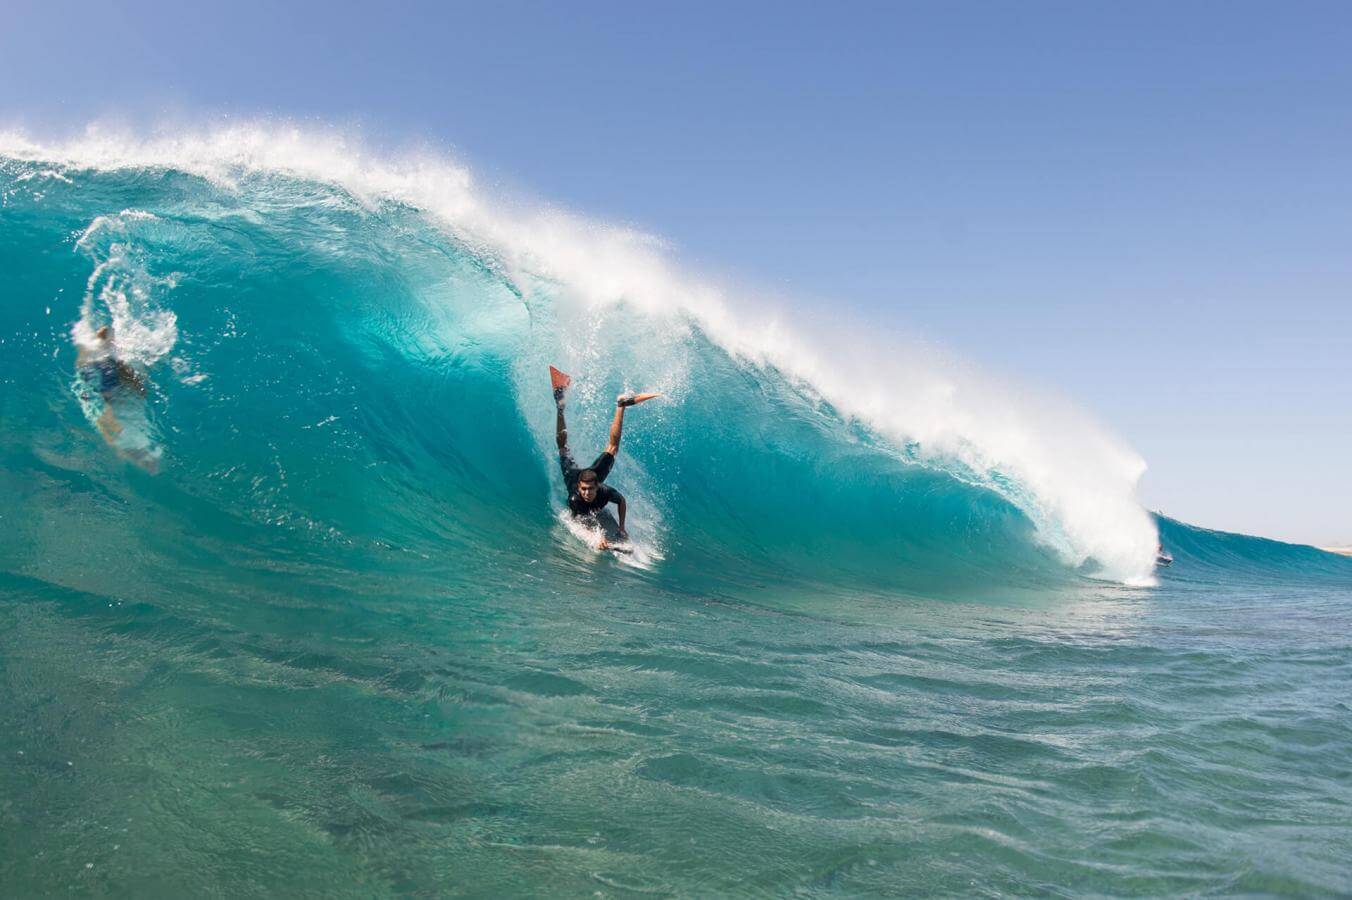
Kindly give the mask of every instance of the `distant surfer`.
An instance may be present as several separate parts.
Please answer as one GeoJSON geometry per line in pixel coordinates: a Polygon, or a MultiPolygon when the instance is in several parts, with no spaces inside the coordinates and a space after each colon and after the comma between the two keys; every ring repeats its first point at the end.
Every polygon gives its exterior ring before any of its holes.
{"type": "Polygon", "coordinates": [[[153,473],[158,467],[158,456],[150,453],[144,448],[123,445],[119,440],[125,429],[114,408],[129,396],[144,400],[147,394],[147,387],[141,375],[130,364],[117,357],[112,326],[104,325],[96,330],[92,341],[78,345],[76,365],[77,375],[88,397],[95,393],[103,400],[96,424],[105,441],[125,457],[153,473]]]}
{"type": "MultiPolygon", "coordinates": [[[[551,365],[550,373],[557,410],[556,439],[568,497],[568,507],[573,517],[599,525],[605,531],[607,525],[613,523],[605,507],[613,503],[618,507],[618,521],[614,536],[619,540],[627,540],[626,520],[627,502],[621,493],[603,483],[611,470],[621,441],[624,412],[629,407],[660,396],[656,393],[622,394],[616,399],[616,411],[611,425],[608,446],[587,469],[578,468],[568,445],[568,436],[564,415],[566,390],[572,379],[551,365]]],[[[600,549],[615,549],[608,533],[599,544],[600,549]]]]}

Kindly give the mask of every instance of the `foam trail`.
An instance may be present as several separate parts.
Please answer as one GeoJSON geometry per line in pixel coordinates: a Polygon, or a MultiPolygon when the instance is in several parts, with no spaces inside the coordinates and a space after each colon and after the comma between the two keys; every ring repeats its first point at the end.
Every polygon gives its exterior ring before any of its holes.
{"type": "Polygon", "coordinates": [[[72,328],[72,340],[82,348],[94,347],[97,327],[106,324],[111,326],[118,358],[149,368],[171,351],[178,338],[176,314],[161,307],[161,298],[174,288],[174,275],[155,277],[148,272],[137,251],[127,240],[127,224],[157,221],[153,214],[129,208],[116,215],[97,217],[78,238],[75,246],[95,264],[87,282],[79,318],[72,328]]]}

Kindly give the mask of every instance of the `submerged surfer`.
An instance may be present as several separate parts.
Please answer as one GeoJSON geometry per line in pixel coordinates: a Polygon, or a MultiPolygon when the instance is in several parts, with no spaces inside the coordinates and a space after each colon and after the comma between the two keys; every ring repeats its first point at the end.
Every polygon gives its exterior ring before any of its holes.
{"type": "MultiPolygon", "coordinates": [[[[564,414],[566,390],[570,383],[570,377],[551,366],[551,377],[557,410],[556,437],[568,498],[569,510],[573,516],[604,527],[613,523],[605,507],[613,502],[618,508],[618,525],[615,534],[620,541],[628,538],[625,526],[627,511],[626,499],[617,490],[603,484],[613,465],[620,445],[625,409],[660,395],[652,393],[640,394],[624,393],[617,398],[615,415],[610,428],[608,445],[589,468],[581,469],[577,465],[568,446],[568,437],[564,414]]],[[[599,544],[600,549],[613,549],[608,534],[599,544]]]]}
{"type": "Polygon", "coordinates": [[[105,441],[122,455],[130,459],[153,473],[158,466],[158,458],[140,449],[121,447],[117,443],[125,428],[115,412],[115,406],[128,394],[144,399],[148,391],[143,378],[131,365],[117,357],[112,328],[107,324],[95,330],[93,342],[79,345],[76,362],[77,374],[84,386],[101,397],[103,402],[96,424],[105,441]]]}

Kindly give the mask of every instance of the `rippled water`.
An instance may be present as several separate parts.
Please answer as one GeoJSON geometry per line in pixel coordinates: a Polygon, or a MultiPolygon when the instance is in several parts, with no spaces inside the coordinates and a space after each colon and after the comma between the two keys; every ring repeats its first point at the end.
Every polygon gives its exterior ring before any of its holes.
{"type": "Polygon", "coordinates": [[[59,892],[383,895],[387,894],[852,895],[863,893],[1341,893],[1351,888],[1352,663],[1348,598],[1322,589],[1116,590],[1032,608],[923,603],[910,607],[837,597],[797,612],[634,589],[603,567],[588,584],[524,596],[508,579],[470,593],[453,584],[422,597],[373,596],[332,605],[239,593],[236,607],[167,608],[6,578],[0,607],[0,744],[6,841],[0,876],[12,895],[59,892]]]}
{"type": "MultiPolygon", "coordinates": [[[[634,285],[665,300],[674,290],[647,257],[606,256],[604,301],[590,304],[558,273],[524,269],[470,226],[500,237],[468,200],[449,223],[400,195],[360,196],[339,181],[233,159],[206,166],[184,142],[190,163],[0,159],[0,896],[852,896],[874,894],[1352,894],[1352,559],[1147,516],[1131,498],[1140,459],[1074,416],[1047,429],[1012,405],[983,420],[952,373],[922,372],[912,407],[860,383],[848,413],[826,385],[856,382],[830,371],[816,384],[732,346],[716,315],[642,304],[634,285]],[[579,459],[599,448],[619,389],[656,386],[668,396],[631,412],[613,482],[629,495],[640,560],[596,554],[562,524],[546,363],[564,363],[578,375],[568,418],[579,459]],[[76,375],[76,345],[107,321],[151,387],[117,409],[137,443],[101,431],[98,393],[76,375]],[[1118,585],[1147,580],[1157,529],[1177,561],[1150,588],[1118,585]]],[[[570,259],[591,247],[557,247],[553,219],[533,240],[570,259]]],[[[460,182],[434,171],[419,190],[460,182]]]]}

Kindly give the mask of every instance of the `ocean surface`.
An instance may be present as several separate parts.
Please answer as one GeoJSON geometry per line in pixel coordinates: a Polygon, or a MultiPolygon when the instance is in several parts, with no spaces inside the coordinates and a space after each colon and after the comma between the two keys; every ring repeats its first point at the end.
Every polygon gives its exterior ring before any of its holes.
{"type": "Polygon", "coordinates": [[[830,334],[682,272],[655,239],[532,203],[496,200],[463,169],[435,156],[391,160],[337,138],[262,126],[140,140],[95,133],[59,144],[0,134],[0,894],[7,896],[384,896],[1349,895],[1352,878],[1352,559],[1263,539],[1200,529],[1142,509],[1135,498],[1144,460],[1089,416],[883,334],[851,333],[833,350],[830,334]],[[633,555],[606,554],[564,518],[547,364],[573,373],[568,426],[579,461],[600,452],[617,392],[652,388],[667,396],[630,411],[612,483],[629,497],[633,555]],[[102,391],[75,359],[110,324],[117,356],[144,376],[147,392],[102,391]],[[1155,568],[1160,542],[1175,562],[1155,568]]]}

